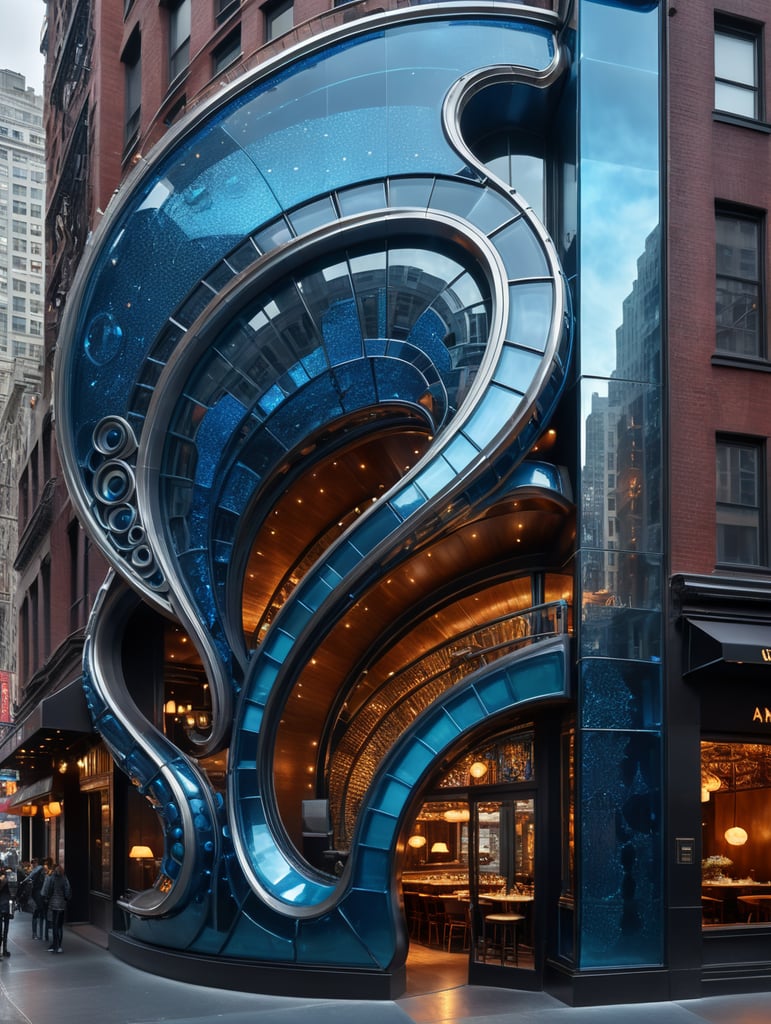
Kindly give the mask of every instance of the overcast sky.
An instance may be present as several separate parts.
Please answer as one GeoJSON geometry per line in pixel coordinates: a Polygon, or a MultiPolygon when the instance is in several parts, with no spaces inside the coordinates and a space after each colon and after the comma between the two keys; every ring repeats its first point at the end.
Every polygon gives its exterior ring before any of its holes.
{"type": "Polygon", "coordinates": [[[43,79],[43,56],[39,51],[41,30],[45,15],[46,7],[42,0],[0,0],[0,68],[19,72],[25,76],[27,86],[31,86],[42,95],[43,79]]]}

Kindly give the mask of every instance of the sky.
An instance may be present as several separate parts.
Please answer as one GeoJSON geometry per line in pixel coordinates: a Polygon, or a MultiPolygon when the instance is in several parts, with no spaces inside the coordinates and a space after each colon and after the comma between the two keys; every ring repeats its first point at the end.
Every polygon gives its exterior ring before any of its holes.
{"type": "Polygon", "coordinates": [[[8,69],[25,75],[27,86],[31,86],[41,95],[43,87],[43,55],[39,52],[41,29],[45,18],[46,7],[42,0],[0,0],[0,69],[8,69]]]}

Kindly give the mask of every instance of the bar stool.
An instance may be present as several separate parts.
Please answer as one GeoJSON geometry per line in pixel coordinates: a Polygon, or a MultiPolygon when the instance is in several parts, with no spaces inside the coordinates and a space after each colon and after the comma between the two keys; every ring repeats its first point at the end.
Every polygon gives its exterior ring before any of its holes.
{"type": "Polygon", "coordinates": [[[487,929],[490,925],[492,929],[492,944],[497,945],[500,940],[500,955],[501,967],[505,964],[506,950],[512,950],[515,965],[518,965],[518,923],[524,920],[524,915],[503,912],[486,914],[482,919],[482,960],[486,963],[487,949],[487,929]]]}

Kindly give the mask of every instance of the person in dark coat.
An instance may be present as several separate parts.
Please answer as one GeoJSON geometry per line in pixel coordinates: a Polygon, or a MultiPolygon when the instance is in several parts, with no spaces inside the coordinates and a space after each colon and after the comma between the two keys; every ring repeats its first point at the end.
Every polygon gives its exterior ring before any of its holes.
{"type": "Polygon", "coordinates": [[[42,939],[46,912],[45,903],[42,896],[42,889],[46,876],[45,867],[35,858],[32,862],[32,867],[27,879],[30,891],[29,899],[32,905],[32,939],[42,939]]]}
{"type": "Polygon", "coordinates": [[[48,911],[51,918],[52,930],[52,945],[48,948],[48,952],[61,953],[62,949],[64,916],[67,903],[71,896],[71,889],[69,881],[61,865],[57,863],[44,882],[42,893],[48,904],[48,911]]]}
{"type": "Polygon", "coordinates": [[[7,958],[11,955],[8,949],[8,936],[9,922],[13,915],[14,896],[12,892],[9,875],[3,867],[0,871],[0,955],[7,958]]]}

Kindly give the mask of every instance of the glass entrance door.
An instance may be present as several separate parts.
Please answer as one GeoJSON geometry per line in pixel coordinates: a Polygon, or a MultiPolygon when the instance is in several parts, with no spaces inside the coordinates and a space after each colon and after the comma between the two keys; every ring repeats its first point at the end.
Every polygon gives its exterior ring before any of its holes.
{"type": "Polygon", "coordinates": [[[532,791],[501,799],[483,799],[472,802],[470,856],[471,943],[471,982],[502,984],[509,987],[535,988],[541,985],[536,973],[535,916],[536,880],[536,797],[532,791]]]}

